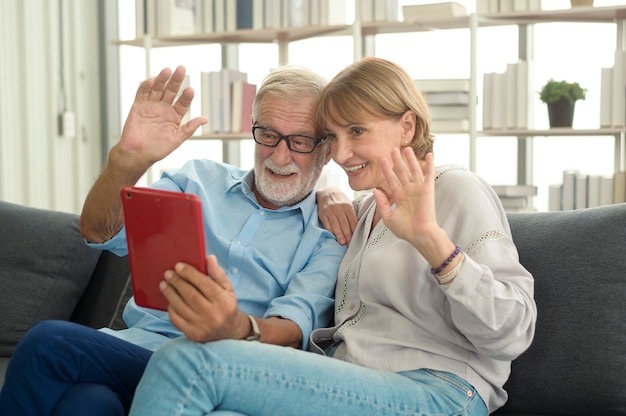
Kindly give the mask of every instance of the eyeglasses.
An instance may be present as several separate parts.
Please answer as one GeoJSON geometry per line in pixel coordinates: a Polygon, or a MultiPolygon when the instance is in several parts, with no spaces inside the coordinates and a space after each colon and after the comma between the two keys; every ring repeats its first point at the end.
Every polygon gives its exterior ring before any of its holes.
{"type": "Polygon", "coordinates": [[[326,140],[326,137],[317,138],[300,135],[283,135],[271,129],[254,125],[252,128],[252,132],[255,142],[261,145],[269,147],[276,147],[282,140],[286,141],[289,150],[299,153],[311,153],[318,145],[326,140]]]}

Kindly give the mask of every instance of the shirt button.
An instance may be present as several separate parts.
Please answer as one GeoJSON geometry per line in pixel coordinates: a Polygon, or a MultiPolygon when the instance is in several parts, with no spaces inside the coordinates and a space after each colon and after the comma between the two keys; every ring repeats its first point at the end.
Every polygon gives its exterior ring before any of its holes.
{"type": "Polygon", "coordinates": [[[264,216],[265,215],[265,211],[261,210],[260,212],[259,210],[259,215],[264,216]]]}
{"type": "Polygon", "coordinates": [[[357,307],[356,306],[355,304],[351,304],[349,308],[351,311],[355,311],[353,310],[357,307]]]}
{"type": "Polygon", "coordinates": [[[238,272],[238,268],[234,267],[232,269],[232,273],[235,274],[239,273],[238,272]]]}

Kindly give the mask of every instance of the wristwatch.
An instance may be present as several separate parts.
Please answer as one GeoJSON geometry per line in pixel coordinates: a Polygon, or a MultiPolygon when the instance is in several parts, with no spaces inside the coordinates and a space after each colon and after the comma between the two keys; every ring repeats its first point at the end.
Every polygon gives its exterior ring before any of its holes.
{"type": "Polygon", "coordinates": [[[261,335],[260,332],[258,324],[256,320],[253,316],[248,314],[249,315],[247,315],[250,320],[252,328],[253,334],[244,339],[247,341],[257,341],[259,340],[261,335]]]}

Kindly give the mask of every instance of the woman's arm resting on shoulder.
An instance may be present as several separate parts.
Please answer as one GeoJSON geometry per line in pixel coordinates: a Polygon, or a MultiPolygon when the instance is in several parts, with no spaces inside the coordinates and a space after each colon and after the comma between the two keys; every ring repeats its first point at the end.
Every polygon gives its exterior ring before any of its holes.
{"type": "Polygon", "coordinates": [[[356,213],[350,200],[339,188],[330,186],[319,189],[316,194],[319,219],[327,230],[334,234],[340,244],[345,245],[349,243],[357,223],[356,213]]]}

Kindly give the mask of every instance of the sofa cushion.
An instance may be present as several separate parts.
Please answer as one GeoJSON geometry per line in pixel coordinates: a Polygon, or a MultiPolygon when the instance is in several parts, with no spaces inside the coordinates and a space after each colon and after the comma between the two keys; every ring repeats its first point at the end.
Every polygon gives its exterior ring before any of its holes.
{"type": "Polygon", "coordinates": [[[626,282],[626,203],[581,210],[526,214],[517,213],[509,215],[513,238],[518,248],[521,262],[533,275],[535,280],[535,298],[538,310],[535,338],[530,348],[512,364],[512,374],[505,387],[509,394],[509,402],[497,413],[510,414],[599,415],[626,415],[626,282]]]}
{"type": "Polygon", "coordinates": [[[101,252],[86,246],[78,230],[78,215],[60,212],[27,207],[0,201],[0,227],[3,246],[0,250],[0,338],[0,356],[10,356],[17,342],[34,322],[44,319],[69,319],[77,303],[90,280],[91,275],[100,256],[101,252]]]}

